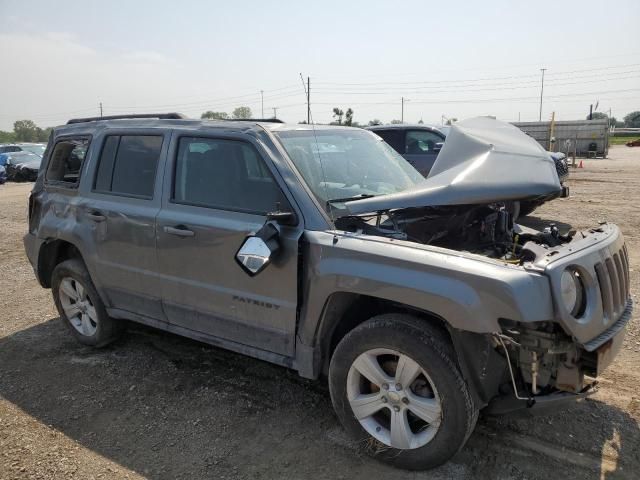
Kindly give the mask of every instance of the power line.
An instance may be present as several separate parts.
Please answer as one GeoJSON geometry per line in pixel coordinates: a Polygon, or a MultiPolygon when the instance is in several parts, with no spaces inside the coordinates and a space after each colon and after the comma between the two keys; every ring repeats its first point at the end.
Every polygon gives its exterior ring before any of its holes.
{"type": "MultiPolygon", "coordinates": [[[[186,99],[211,97],[211,101],[231,99],[251,97],[255,95],[255,89],[251,93],[249,92],[237,95],[215,96],[217,94],[210,92],[202,93],[185,96],[171,97],[164,97],[164,101],[166,101],[178,104],[189,103],[193,103],[193,101],[187,101],[186,99]]],[[[290,90],[298,85],[293,84],[288,85],[276,88],[272,88],[266,89],[270,92],[279,92],[283,90],[290,90]]],[[[107,98],[107,100],[117,100],[113,98],[107,98]]]]}
{"type": "MultiPolygon", "coordinates": [[[[547,66],[557,65],[563,67],[570,65],[579,65],[585,61],[606,58],[604,59],[620,58],[624,57],[626,59],[640,56],[640,51],[632,52],[588,57],[576,58],[569,62],[565,61],[550,62],[546,61],[547,66]]],[[[527,67],[537,68],[540,62],[533,62],[535,63],[503,65],[499,65],[491,64],[491,71],[502,71],[516,69],[523,69],[527,67]]],[[[479,68],[476,66],[466,68],[458,68],[450,69],[430,70],[428,75],[434,75],[439,73],[462,72],[470,71],[477,72],[479,68]]],[[[418,76],[424,76],[426,72],[405,72],[401,73],[386,74],[387,77],[418,76]]],[[[360,74],[360,78],[380,78],[381,74],[377,73],[364,76],[360,74]]],[[[591,67],[588,71],[597,68],[616,68],[616,66],[608,67],[609,66],[599,67],[591,67]]],[[[334,74],[333,76],[344,77],[351,74],[339,75],[334,74]]]]}
{"type": "MultiPolygon", "coordinates": [[[[476,103],[501,102],[510,101],[520,101],[533,100],[537,103],[540,97],[501,97],[499,98],[477,99],[438,100],[430,99],[412,99],[412,104],[453,104],[476,103]]],[[[545,98],[550,99],[583,96],[589,96],[613,93],[640,92],[640,88],[634,89],[626,89],[605,91],[577,93],[553,95],[549,95],[545,98]]],[[[389,100],[384,102],[350,102],[354,105],[397,105],[397,103],[389,100]]],[[[316,104],[323,105],[332,105],[338,103],[350,103],[347,101],[334,101],[330,102],[316,102],[316,104]]]]}
{"type": "MultiPolygon", "coordinates": [[[[512,83],[489,85],[478,85],[478,87],[488,87],[486,88],[479,88],[467,89],[467,87],[476,87],[476,85],[448,85],[454,89],[436,90],[428,93],[446,93],[450,92],[455,93],[459,91],[464,92],[474,92],[503,90],[508,88],[515,89],[532,88],[540,83],[538,80],[518,84],[512,83]]],[[[394,87],[386,88],[383,90],[369,90],[361,89],[357,91],[353,91],[348,89],[318,87],[316,90],[322,93],[342,93],[356,95],[376,95],[393,94],[393,92],[415,92],[423,90],[429,90],[433,88],[442,88],[439,86],[426,86],[422,87],[404,88],[394,87]]],[[[569,82],[546,82],[546,86],[564,86],[585,84],[589,83],[610,82],[620,80],[635,79],[640,76],[640,70],[634,70],[636,71],[620,72],[628,75],[622,77],[608,76],[606,78],[569,82]]]]}
{"type": "MultiPolygon", "coordinates": [[[[404,82],[391,81],[383,82],[363,82],[355,83],[333,82],[320,81],[316,82],[319,85],[339,85],[350,86],[401,85],[424,84],[447,84],[459,82],[480,82],[498,80],[505,80],[527,78],[537,78],[539,74],[525,74],[521,75],[514,75],[494,77],[489,77],[462,79],[449,79],[422,81],[404,82]]],[[[554,76],[569,75],[577,73],[591,72],[598,70],[594,75],[610,75],[607,73],[601,73],[599,71],[622,68],[628,68],[640,66],[640,63],[600,67],[592,67],[587,69],[583,69],[567,71],[561,71],[550,73],[549,76],[554,76]]]]}
{"type": "MultiPolygon", "coordinates": [[[[126,106],[114,106],[113,108],[118,110],[127,109],[140,109],[157,108],[186,107],[191,105],[195,106],[205,104],[217,105],[217,106],[241,103],[249,97],[256,97],[255,93],[250,94],[240,95],[233,97],[221,97],[213,99],[201,99],[197,101],[184,103],[163,104],[126,106]]],[[[265,96],[264,99],[272,99],[281,97],[283,95],[289,95],[294,93],[282,92],[278,94],[265,96]]]]}

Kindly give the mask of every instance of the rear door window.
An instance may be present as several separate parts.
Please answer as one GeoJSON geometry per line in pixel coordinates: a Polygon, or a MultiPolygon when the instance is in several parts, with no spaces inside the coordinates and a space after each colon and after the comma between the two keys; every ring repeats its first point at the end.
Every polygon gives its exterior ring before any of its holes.
{"type": "Polygon", "coordinates": [[[68,138],[57,141],[52,152],[47,169],[46,178],[47,182],[57,184],[72,188],[77,188],[82,168],[90,142],[89,137],[79,137],[77,138],[68,138]]]}
{"type": "Polygon", "coordinates": [[[158,135],[112,135],[105,138],[94,183],[94,191],[149,199],[153,197],[157,167],[162,149],[163,137],[158,135]]]}

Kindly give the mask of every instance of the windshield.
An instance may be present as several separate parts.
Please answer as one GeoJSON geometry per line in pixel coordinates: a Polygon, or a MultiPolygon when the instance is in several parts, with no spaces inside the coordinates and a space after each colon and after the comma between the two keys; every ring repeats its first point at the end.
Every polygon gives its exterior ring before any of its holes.
{"type": "Polygon", "coordinates": [[[335,199],[343,199],[341,203],[352,197],[363,197],[383,195],[403,191],[425,180],[422,175],[380,138],[368,131],[353,129],[319,129],[315,131],[306,129],[288,131],[274,132],[280,140],[290,157],[310,188],[323,205],[335,199]]]}

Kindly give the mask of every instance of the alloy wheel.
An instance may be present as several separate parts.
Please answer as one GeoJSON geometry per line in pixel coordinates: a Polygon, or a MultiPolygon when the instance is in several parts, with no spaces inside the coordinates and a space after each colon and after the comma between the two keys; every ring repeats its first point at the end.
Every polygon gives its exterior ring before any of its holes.
{"type": "Polygon", "coordinates": [[[420,365],[406,354],[390,349],[379,348],[367,351],[358,356],[351,366],[347,378],[347,397],[355,417],[369,434],[386,446],[398,449],[413,449],[422,447],[431,441],[439,429],[442,412],[441,400],[432,380],[420,365]]]}
{"type": "Polygon", "coordinates": [[[98,326],[98,316],[94,305],[87,293],[87,289],[78,281],[70,277],[64,277],[60,283],[59,288],[59,297],[64,312],[71,325],[81,334],[85,336],[92,336],[96,333],[98,326]]]}

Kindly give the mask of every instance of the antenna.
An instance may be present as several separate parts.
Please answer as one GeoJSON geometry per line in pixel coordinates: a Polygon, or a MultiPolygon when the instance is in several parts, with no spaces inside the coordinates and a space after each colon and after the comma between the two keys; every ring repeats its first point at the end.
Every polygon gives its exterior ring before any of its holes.
{"type": "MultiPolygon", "coordinates": [[[[315,123],[311,111],[309,102],[307,105],[308,109],[307,110],[308,116],[314,137],[315,142],[316,146],[316,150],[319,162],[322,177],[323,181],[323,187],[328,201],[329,199],[329,195],[327,187],[327,181],[321,155],[318,141],[315,128],[315,123]]],[[[335,223],[335,219],[333,213],[332,206],[328,203],[328,211],[330,219],[334,229],[336,228],[335,223]]],[[[300,76],[303,88],[308,102],[309,98],[309,93],[306,87],[302,73],[300,73],[300,76]]],[[[334,236],[334,240],[338,239],[334,236]]]]}

